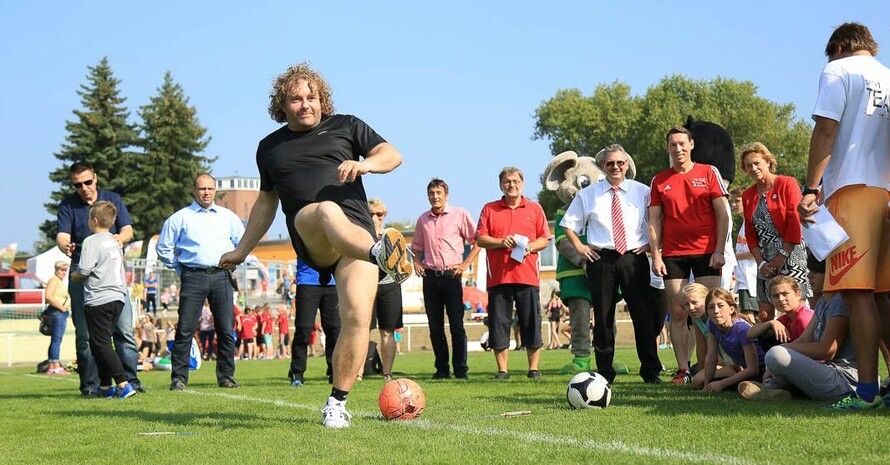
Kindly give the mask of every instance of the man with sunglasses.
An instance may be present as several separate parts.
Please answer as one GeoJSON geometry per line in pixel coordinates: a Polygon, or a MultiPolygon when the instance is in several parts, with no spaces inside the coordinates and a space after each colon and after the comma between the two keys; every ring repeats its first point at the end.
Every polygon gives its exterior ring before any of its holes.
{"type": "Polygon", "coordinates": [[[450,379],[448,345],[444,328],[445,317],[448,317],[452,344],[452,366],[457,379],[467,379],[467,338],[463,323],[464,318],[462,275],[478,254],[480,248],[474,245],[467,257],[463,256],[466,243],[475,243],[476,226],[468,211],[464,208],[448,205],[448,184],[444,181],[434,177],[427,186],[427,194],[431,209],[421,214],[417,221],[411,247],[416,257],[414,268],[417,275],[423,278],[423,297],[435,359],[435,372],[433,379],[450,379]]]}
{"type": "Polygon", "coordinates": [[[615,312],[620,287],[632,319],[638,356],[641,363],[640,375],[646,383],[661,384],[658,376],[662,368],[656,344],[656,325],[663,316],[652,303],[648,258],[646,254],[649,250],[648,208],[650,188],[627,177],[631,159],[622,146],[613,144],[600,151],[595,157],[597,165],[607,175],[604,179],[581,190],[574,198],[560,224],[573,247],[589,261],[586,269],[591,292],[594,318],[594,335],[593,340],[597,369],[611,384],[617,374],[613,366],[616,333],[615,312]],[[579,234],[586,234],[588,245],[582,244],[579,234]]]}
{"type": "MultiPolygon", "coordinates": [[[[115,221],[110,230],[115,240],[122,246],[133,239],[132,221],[120,195],[110,191],[98,189],[98,180],[92,165],[86,162],[76,162],[69,169],[69,177],[76,192],[65,197],[60,204],[57,215],[57,230],[56,241],[58,248],[72,258],[72,263],[79,262],[83,240],[91,234],[89,227],[89,207],[98,201],[109,201],[117,208],[117,215],[115,221]]],[[[84,294],[83,281],[68,280],[72,320],[75,326],[76,353],[81,394],[85,397],[97,397],[99,381],[96,363],[89,346],[89,332],[84,311],[84,294]]],[[[125,374],[129,382],[140,392],[145,392],[137,376],[137,362],[138,354],[133,331],[133,317],[130,302],[126,299],[124,308],[113,333],[114,346],[122,362],[125,374]]]]}

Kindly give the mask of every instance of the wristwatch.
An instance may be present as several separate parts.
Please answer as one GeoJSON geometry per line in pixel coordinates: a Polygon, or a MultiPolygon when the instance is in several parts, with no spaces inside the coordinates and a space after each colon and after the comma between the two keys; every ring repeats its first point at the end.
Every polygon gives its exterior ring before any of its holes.
{"type": "Polygon", "coordinates": [[[807,195],[811,194],[814,195],[818,195],[820,191],[819,188],[814,188],[804,187],[803,191],[802,192],[803,195],[807,195]]]}

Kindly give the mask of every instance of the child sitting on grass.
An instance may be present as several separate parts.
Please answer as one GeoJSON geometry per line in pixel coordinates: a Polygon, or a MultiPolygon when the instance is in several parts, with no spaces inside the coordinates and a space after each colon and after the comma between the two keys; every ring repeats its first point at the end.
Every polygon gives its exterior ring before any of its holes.
{"type": "MultiPolygon", "coordinates": [[[[792,398],[792,391],[813,399],[825,401],[838,401],[838,409],[854,390],[858,379],[858,371],[849,326],[849,314],[839,294],[825,294],[818,299],[814,316],[801,336],[790,342],[773,347],[765,354],[766,369],[763,384],[752,381],[745,381],[739,385],[739,392],[743,397],[753,400],[786,400],[792,398]]],[[[811,254],[808,258],[809,278],[814,294],[821,294],[824,281],[825,263],[818,261],[811,254]]]]}
{"type": "Polygon", "coordinates": [[[693,388],[711,392],[718,392],[730,387],[734,387],[742,381],[762,378],[764,366],[764,353],[757,343],[747,337],[747,331],[751,328],[751,324],[741,316],[733,295],[725,289],[716,288],[709,291],[706,300],[706,306],[709,317],[707,343],[707,353],[703,370],[703,377],[693,381],[693,388]],[[718,349],[724,351],[735,363],[718,369],[718,349]]]}
{"type": "Polygon", "coordinates": [[[96,362],[100,385],[100,395],[104,398],[115,398],[124,399],[136,394],[135,388],[128,383],[119,357],[112,347],[112,333],[121,315],[127,295],[126,283],[121,246],[108,230],[115,222],[117,213],[116,208],[110,201],[98,201],[89,208],[89,228],[93,235],[89,236],[83,241],[82,252],[77,268],[71,275],[73,280],[84,281],[84,299],[86,320],[90,338],[89,345],[96,362]],[[112,385],[112,377],[116,384],[112,385]]]}
{"type": "Polygon", "coordinates": [[[760,345],[765,351],[776,345],[793,341],[799,338],[808,326],[813,316],[813,311],[807,306],[807,302],[802,297],[798,281],[789,276],[781,275],[770,280],[768,284],[769,297],[776,311],[781,314],[778,319],[756,323],[748,332],[747,336],[751,339],[757,339],[760,345]]]}

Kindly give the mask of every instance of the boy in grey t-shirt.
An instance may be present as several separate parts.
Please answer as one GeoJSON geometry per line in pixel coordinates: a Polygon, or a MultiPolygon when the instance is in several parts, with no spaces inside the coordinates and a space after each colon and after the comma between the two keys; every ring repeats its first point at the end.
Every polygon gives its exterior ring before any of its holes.
{"type": "Polygon", "coordinates": [[[98,201],[91,206],[89,212],[89,227],[93,234],[84,240],[80,260],[71,278],[75,280],[85,280],[84,289],[85,314],[90,335],[90,348],[96,361],[99,375],[101,396],[105,398],[115,398],[125,399],[137,393],[136,389],[128,383],[119,357],[112,347],[112,333],[122,312],[127,297],[122,253],[120,245],[108,230],[114,223],[117,212],[113,203],[105,201],[98,201]]]}

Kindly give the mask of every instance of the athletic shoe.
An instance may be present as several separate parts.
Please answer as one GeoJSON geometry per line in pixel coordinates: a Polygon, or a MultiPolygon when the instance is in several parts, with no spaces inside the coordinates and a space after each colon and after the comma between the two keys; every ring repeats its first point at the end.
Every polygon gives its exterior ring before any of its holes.
{"type": "Polygon", "coordinates": [[[345,405],[346,401],[337,401],[334,397],[329,397],[327,404],[323,407],[321,411],[323,415],[322,426],[329,428],[345,428],[350,426],[350,420],[353,416],[346,410],[345,405]]]}
{"type": "Polygon", "coordinates": [[[228,378],[218,383],[219,388],[224,388],[231,389],[240,388],[240,385],[234,380],[230,378],[228,378]]]}
{"type": "Polygon", "coordinates": [[[880,387],[879,391],[879,395],[883,397],[888,395],[889,393],[890,395],[890,376],[886,376],[884,380],[880,387]]]}
{"type": "Polygon", "coordinates": [[[172,382],[170,387],[170,391],[184,391],[186,386],[185,382],[180,379],[177,379],[172,382]]]}
{"type": "Polygon", "coordinates": [[[451,377],[449,373],[447,372],[438,372],[433,375],[431,379],[436,380],[441,380],[450,379],[451,377]]]}
{"type": "Polygon", "coordinates": [[[112,386],[113,387],[105,388],[101,388],[100,386],[100,394],[99,396],[104,399],[111,399],[115,398],[117,394],[117,390],[116,387],[112,386]]]}
{"type": "Polygon", "coordinates": [[[882,397],[885,407],[886,407],[890,408],[890,394],[887,394],[882,397]]]}
{"type": "Polygon", "coordinates": [[[689,371],[684,369],[679,369],[675,374],[671,381],[674,384],[690,384],[692,381],[692,376],[689,371]]]}
{"type": "Polygon", "coordinates": [[[527,378],[535,380],[541,379],[542,375],[539,370],[529,370],[527,374],[527,378]]]}
{"type": "Polygon", "coordinates": [[[393,375],[391,374],[384,374],[383,376],[383,380],[385,381],[389,381],[393,380],[393,375]]]}
{"type": "Polygon", "coordinates": [[[860,411],[880,408],[884,407],[884,400],[878,396],[871,402],[866,402],[854,393],[851,393],[834,404],[829,405],[824,408],[836,411],[860,411]]]}
{"type": "Polygon", "coordinates": [[[129,383],[123,388],[118,389],[116,396],[116,398],[121,399],[125,399],[134,395],[137,394],[137,389],[131,384],[129,383]]]}
{"type": "Polygon", "coordinates": [[[494,379],[497,380],[505,380],[509,379],[509,372],[499,371],[495,374],[494,379]]]}
{"type": "Polygon", "coordinates": [[[413,260],[411,251],[407,248],[407,242],[404,237],[397,229],[391,228],[385,229],[382,238],[371,249],[371,255],[375,258],[378,265],[394,282],[402,283],[410,277],[413,271],[413,260]]]}
{"type": "Polygon", "coordinates": [[[292,387],[299,388],[303,387],[303,381],[299,379],[294,379],[290,382],[290,386],[292,387]]]}
{"type": "Polygon", "coordinates": [[[563,375],[572,375],[583,372],[590,372],[590,356],[587,357],[574,357],[573,360],[562,368],[561,373],[563,375]]]}
{"type": "Polygon", "coordinates": [[[50,369],[45,372],[49,375],[67,375],[71,373],[63,367],[59,367],[57,368],[50,369]]]}

